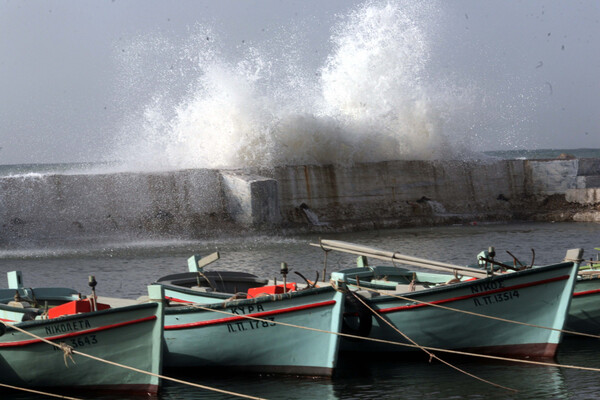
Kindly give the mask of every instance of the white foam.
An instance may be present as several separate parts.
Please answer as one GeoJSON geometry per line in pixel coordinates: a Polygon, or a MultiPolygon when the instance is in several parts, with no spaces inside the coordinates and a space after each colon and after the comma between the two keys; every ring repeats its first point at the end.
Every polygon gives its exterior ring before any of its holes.
{"type": "MultiPolygon", "coordinates": [[[[398,159],[434,159],[463,157],[468,147],[473,124],[468,121],[474,101],[469,95],[472,88],[461,88],[433,75],[429,68],[431,35],[438,25],[436,19],[439,9],[434,2],[388,1],[370,1],[349,12],[332,28],[331,51],[316,74],[305,57],[301,35],[294,35],[286,42],[274,40],[233,50],[221,48],[218,36],[206,26],[195,29],[209,34],[194,34],[179,46],[159,40],[142,39],[134,44],[138,50],[148,46],[153,56],[158,47],[165,48],[172,63],[171,70],[178,70],[169,78],[165,72],[158,73],[156,95],[146,101],[143,113],[130,118],[115,156],[138,168],[227,168],[309,164],[341,164],[398,159]],[[168,89],[170,84],[186,88],[184,95],[168,89]]],[[[127,60],[144,74],[143,61],[127,60]]],[[[135,74],[127,79],[137,83],[135,74]]]]}
{"type": "Polygon", "coordinates": [[[6,174],[6,178],[10,178],[23,179],[23,180],[28,179],[41,179],[48,175],[36,172],[28,172],[26,173],[11,173],[7,175],[6,174]]]}

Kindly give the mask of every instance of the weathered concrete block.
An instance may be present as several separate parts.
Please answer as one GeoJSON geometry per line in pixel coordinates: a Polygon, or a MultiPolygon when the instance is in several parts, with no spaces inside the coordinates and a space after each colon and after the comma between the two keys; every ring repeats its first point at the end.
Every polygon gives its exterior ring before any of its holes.
{"type": "Polygon", "coordinates": [[[586,176],[578,176],[577,179],[577,188],[581,189],[588,188],[600,188],[600,175],[590,175],[586,176]]]}
{"type": "Polygon", "coordinates": [[[228,213],[235,222],[248,226],[275,225],[279,224],[281,220],[279,201],[278,185],[276,180],[256,175],[223,172],[221,173],[223,185],[224,199],[228,213]]]}
{"type": "Polygon", "coordinates": [[[584,188],[580,189],[571,189],[566,191],[565,197],[568,202],[582,204],[586,205],[595,204],[600,204],[600,188],[584,188]]]}
{"type": "Polygon", "coordinates": [[[600,212],[596,211],[588,211],[584,212],[576,213],[573,217],[573,221],[580,222],[596,222],[600,223],[600,212]]]}
{"type": "Polygon", "coordinates": [[[585,158],[583,159],[579,159],[578,175],[583,176],[596,175],[596,176],[600,175],[600,159],[590,158],[585,158]]]}
{"type": "Polygon", "coordinates": [[[282,214],[287,218],[294,219],[296,209],[302,204],[306,204],[324,221],[331,221],[411,218],[416,215],[421,216],[471,214],[481,212],[507,212],[510,206],[507,200],[523,198],[529,188],[525,183],[523,161],[502,160],[485,162],[445,161],[426,161],[415,160],[357,164],[345,167],[329,165],[290,166],[277,168],[272,173],[279,184],[282,214]]]}
{"type": "Polygon", "coordinates": [[[542,161],[530,160],[526,162],[530,170],[533,189],[535,193],[549,194],[564,193],[568,190],[577,188],[577,176],[579,164],[579,159],[572,160],[544,160],[542,161]]]}
{"type": "Polygon", "coordinates": [[[16,234],[25,235],[48,231],[66,234],[81,233],[93,234],[107,232],[188,232],[201,216],[223,214],[218,171],[201,169],[168,172],[135,173],[62,174],[4,177],[0,179],[0,224],[16,234]]]}

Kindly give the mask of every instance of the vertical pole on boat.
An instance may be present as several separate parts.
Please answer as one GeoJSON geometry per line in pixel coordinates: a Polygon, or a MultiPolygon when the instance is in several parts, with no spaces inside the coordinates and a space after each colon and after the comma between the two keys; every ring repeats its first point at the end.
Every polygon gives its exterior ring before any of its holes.
{"type": "Polygon", "coordinates": [[[283,292],[286,293],[287,293],[286,278],[288,272],[288,268],[287,263],[283,262],[282,261],[280,270],[283,277],[283,292]]]}
{"type": "Polygon", "coordinates": [[[329,252],[333,249],[325,249],[322,244],[321,239],[319,239],[319,244],[321,248],[324,252],[325,253],[324,257],[323,276],[322,274],[323,282],[326,282],[326,276],[327,264],[327,260],[328,252],[329,252]]]}
{"type": "Polygon", "coordinates": [[[488,252],[490,259],[494,260],[496,254],[495,252],[495,248],[493,246],[489,246],[488,248],[488,252]]]}
{"type": "Polygon", "coordinates": [[[97,285],[97,281],[95,280],[95,276],[89,276],[88,279],[88,284],[91,288],[92,290],[91,305],[92,311],[97,311],[96,301],[96,297],[95,286],[97,285]]]}
{"type": "MultiPolygon", "coordinates": [[[[491,260],[494,261],[494,258],[496,254],[495,252],[495,248],[493,246],[489,246],[488,249],[488,254],[491,260]]],[[[490,263],[490,273],[492,277],[494,274],[494,264],[492,263],[490,263]]]]}

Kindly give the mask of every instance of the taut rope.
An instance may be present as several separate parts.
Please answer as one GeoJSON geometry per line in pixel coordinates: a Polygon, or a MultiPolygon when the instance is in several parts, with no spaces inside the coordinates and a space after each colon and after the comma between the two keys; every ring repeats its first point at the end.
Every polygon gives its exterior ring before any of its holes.
{"type": "Polygon", "coordinates": [[[0,386],[3,387],[15,390],[23,391],[31,393],[40,394],[45,396],[64,399],[73,400],[82,400],[82,399],[71,397],[45,392],[30,389],[26,388],[18,387],[10,385],[0,383],[0,386]]]}
{"type": "Polygon", "coordinates": [[[224,314],[231,316],[238,317],[285,326],[341,336],[344,337],[375,342],[412,348],[423,349],[431,351],[467,356],[503,361],[534,365],[538,365],[587,371],[600,372],[600,368],[586,367],[564,364],[551,363],[547,362],[512,358],[508,357],[487,355],[456,350],[445,349],[425,346],[417,346],[412,344],[392,341],[381,339],[365,337],[339,332],[335,332],[314,328],[301,326],[278,321],[268,320],[247,315],[234,314],[226,311],[204,307],[194,304],[189,305],[202,310],[224,314]]]}
{"type": "Polygon", "coordinates": [[[442,359],[425,348],[419,345],[412,339],[402,332],[390,322],[387,320],[372,308],[361,298],[354,293],[350,292],[352,296],[353,296],[358,300],[368,309],[382,321],[385,323],[407,340],[430,356],[430,360],[435,359],[459,372],[464,374],[470,377],[480,381],[491,385],[496,387],[515,392],[519,392],[515,389],[503,386],[482,378],[468,372],[442,359]]]}
{"type": "Polygon", "coordinates": [[[393,297],[399,299],[418,303],[447,310],[466,314],[489,319],[531,327],[561,332],[562,333],[577,335],[598,339],[600,339],[600,336],[591,334],[549,327],[538,325],[497,317],[487,315],[473,312],[440,305],[402,296],[379,291],[375,289],[363,287],[356,284],[359,289],[377,293],[383,295],[393,297]]]}
{"type": "MultiPolygon", "coordinates": [[[[79,355],[101,362],[126,369],[143,374],[178,383],[198,388],[244,398],[255,400],[264,400],[261,398],[242,394],[234,392],[198,384],[158,374],[114,362],[90,355],[73,349],[69,346],[65,345],[66,347],[70,348],[69,353],[79,355]]],[[[8,324],[4,321],[0,320],[0,322],[6,326],[14,329],[27,335],[65,351],[65,347],[63,347],[64,343],[58,344],[50,341],[42,337],[40,337],[17,326],[8,324]]]]}

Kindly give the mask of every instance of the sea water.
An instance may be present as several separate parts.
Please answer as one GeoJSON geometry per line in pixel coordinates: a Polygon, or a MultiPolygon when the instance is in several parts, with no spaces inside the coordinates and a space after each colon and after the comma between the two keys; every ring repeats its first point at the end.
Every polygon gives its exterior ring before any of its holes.
{"type": "MultiPolygon", "coordinates": [[[[176,377],[205,385],[269,399],[413,399],[428,398],[451,399],[459,398],[486,399],[591,398],[600,387],[599,372],[594,372],[473,359],[449,359],[458,366],[484,379],[518,390],[516,394],[475,380],[435,361],[430,363],[426,357],[414,359],[395,354],[393,358],[372,354],[367,358],[341,357],[339,375],[332,379],[319,379],[252,374],[226,373],[217,374],[191,369],[176,377]]],[[[222,259],[208,269],[226,269],[249,272],[280,280],[279,267],[281,262],[287,262],[291,270],[300,272],[311,280],[324,273],[323,251],[308,244],[318,242],[318,235],[282,236],[248,236],[232,235],[221,238],[202,240],[151,240],[120,242],[105,238],[84,245],[67,241],[28,250],[3,249],[0,253],[0,276],[11,270],[22,270],[26,287],[53,286],[71,287],[87,295],[90,291],[87,285],[87,275],[95,275],[98,282],[97,291],[99,295],[135,298],[144,294],[147,285],[163,275],[186,271],[186,258],[193,254],[205,255],[218,249],[222,259]]],[[[321,235],[322,238],[345,240],[411,255],[459,264],[474,263],[477,253],[494,245],[499,259],[511,260],[508,250],[524,263],[531,263],[535,255],[535,264],[553,263],[563,259],[568,248],[584,247],[586,258],[595,256],[594,247],[600,246],[600,226],[590,223],[526,223],[488,224],[475,221],[467,225],[387,230],[321,235]]],[[[557,361],[563,364],[600,368],[600,344],[595,339],[567,338],[561,346],[557,361]]],[[[158,399],[224,399],[232,397],[173,383],[166,382],[158,399]]],[[[329,253],[326,274],[355,265],[355,256],[329,253]]],[[[33,399],[32,394],[3,394],[2,398],[33,399]]],[[[290,279],[301,279],[291,272],[290,279]]],[[[98,398],[91,393],[84,398],[98,398]]]]}

